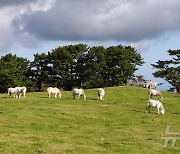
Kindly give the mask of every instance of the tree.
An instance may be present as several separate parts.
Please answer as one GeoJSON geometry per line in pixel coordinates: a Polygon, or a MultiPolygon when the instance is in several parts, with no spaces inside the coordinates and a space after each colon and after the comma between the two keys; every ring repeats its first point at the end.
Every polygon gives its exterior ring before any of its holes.
{"type": "Polygon", "coordinates": [[[30,82],[30,80],[28,80],[27,73],[27,71],[29,68],[30,61],[24,58],[18,57],[16,55],[8,54],[6,55],[1,57],[0,62],[0,86],[1,92],[6,92],[8,87],[23,86],[27,86],[30,82]]]}
{"type": "Polygon", "coordinates": [[[96,46],[89,48],[90,49],[79,58],[77,68],[80,78],[81,82],[82,82],[84,87],[87,88],[93,88],[105,86],[104,79],[104,71],[106,64],[105,57],[106,53],[106,49],[102,46],[94,47],[96,46]]]}
{"type": "Polygon", "coordinates": [[[178,90],[180,86],[180,49],[176,50],[169,50],[167,51],[172,58],[171,60],[166,60],[162,61],[160,60],[155,63],[157,64],[152,64],[152,66],[158,70],[159,71],[157,71],[153,73],[154,77],[158,78],[162,78],[163,79],[173,86],[173,88],[177,90],[177,93],[178,91],[180,94],[180,91],[179,91],[178,90]]]}
{"type": "Polygon", "coordinates": [[[111,86],[125,84],[127,81],[127,79],[130,79],[134,77],[134,73],[137,69],[138,71],[137,65],[141,66],[144,62],[141,57],[141,56],[135,49],[130,46],[125,46],[119,45],[117,46],[112,46],[106,49],[106,60],[105,79],[106,86],[111,86]]]}
{"type": "Polygon", "coordinates": [[[43,89],[45,82],[48,82],[49,69],[47,55],[44,53],[40,54],[35,54],[34,56],[34,60],[35,61],[31,62],[30,68],[28,72],[29,77],[33,83],[38,89],[38,91],[43,91],[43,89]]]}
{"type": "Polygon", "coordinates": [[[60,47],[57,48],[50,53],[49,53],[48,57],[49,56],[50,65],[52,65],[51,70],[52,73],[51,76],[52,81],[56,81],[56,83],[55,84],[60,87],[62,87],[67,90],[71,90],[73,86],[77,85],[78,84],[80,85],[79,77],[79,73],[77,71],[77,67],[79,58],[87,51],[87,45],[83,44],[78,44],[76,45],[71,45],[60,47]]]}
{"type": "Polygon", "coordinates": [[[125,83],[128,78],[132,78],[134,76],[134,72],[137,70],[136,66],[144,63],[140,55],[136,51],[135,49],[129,46],[128,47],[124,47],[120,45],[115,47],[113,46],[106,49],[102,46],[94,47],[89,47],[85,44],[79,44],[75,45],[70,45],[56,48],[47,54],[36,54],[35,59],[31,64],[30,77],[37,86],[40,92],[43,88],[44,83],[50,86],[55,86],[60,87],[66,90],[71,90],[74,86],[86,88],[94,88],[99,87],[119,85],[125,83]]]}
{"type": "Polygon", "coordinates": [[[145,82],[144,76],[140,75],[139,76],[135,76],[137,77],[137,81],[140,82],[145,82]]]}

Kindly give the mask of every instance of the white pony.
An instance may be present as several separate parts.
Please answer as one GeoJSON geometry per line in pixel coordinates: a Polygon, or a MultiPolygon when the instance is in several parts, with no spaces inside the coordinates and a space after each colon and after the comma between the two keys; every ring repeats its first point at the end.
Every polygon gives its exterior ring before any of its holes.
{"type": "Polygon", "coordinates": [[[161,93],[160,90],[151,89],[150,88],[148,92],[149,98],[150,99],[152,99],[153,94],[155,96],[159,96],[157,97],[163,98],[161,93]]]}
{"type": "Polygon", "coordinates": [[[25,97],[27,89],[24,85],[23,87],[15,87],[15,88],[17,91],[16,96],[17,94],[17,98],[20,98],[21,96],[22,95],[25,99],[26,95],[25,97]]]}
{"type": "Polygon", "coordinates": [[[157,108],[157,113],[160,114],[160,113],[163,114],[165,113],[165,110],[162,104],[162,100],[154,100],[150,99],[147,101],[146,112],[149,111],[150,114],[150,108],[152,107],[157,108]]]}
{"type": "Polygon", "coordinates": [[[27,90],[25,86],[21,87],[9,88],[8,89],[8,93],[9,99],[13,93],[14,94],[14,98],[20,98],[22,93],[23,98],[24,96],[25,98],[25,94],[27,90]]]}
{"type": "Polygon", "coordinates": [[[59,89],[56,87],[52,88],[54,87],[49,87],[47,88],[48,98],[50,98],[51,93],[55,94],[55,98],[57,98],[57,94],[60,98],[62,97],[60,89],[59,89]]]}
{"type": "Polygon", "coordinates": [[[100,100],[104,100],[104,98],[105,92],[103,88],[98,88],[98,99],[100,100]]]}
{"type": "Polygon", "coordinates": [[[16,98],[17,94],[17,92],[16,88],[8,88],[8,90],[7,90],[9,98],[10,98],[13,93],[15,95],[12,97],[16,98]]]}
{"type": "Polygon", "coordinates": [[[74,88],[73,91],[73,96],[75,100],[76,95],[78,95],[78,100],[81,98],[79,97],[84,98],[84,100],[86,100],[86,96],[82,88],[78,89],[79,88],[74,88]]]}
{"type": "Polygon", "coordinates": [[[157,86],[157,83],[155,82],[150,82],[146,84],[146,88],[150,88],[150,90],[153,86],[156,90],[157,86]]]}

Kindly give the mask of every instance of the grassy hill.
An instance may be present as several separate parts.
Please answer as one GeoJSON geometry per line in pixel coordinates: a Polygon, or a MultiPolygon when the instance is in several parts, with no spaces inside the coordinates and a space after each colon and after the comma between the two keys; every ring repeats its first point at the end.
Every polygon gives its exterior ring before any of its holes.
{"type": "Polygon", "coordinates": [[[87,96],[87,100],[73,100],[72,93],[71,91],[62,91],[62,98],[54,98],[48,99],[46,92],[38,93],[27,93],[27,97],[21,99],[7,98],[7,94],[0,94],[0,153],[46,153],[50,154],[55,153],[104,153],[102,154],[119,153],[180,153],[180,140],[177,140],[174,147],[172,148],[170,142],[167,147],[163,147],[164,141],[161,137],[167,136],[164,131],[169,124],[171,128],[170,132],[180,132],[180,95],[168,92],[163,92],[163,104],[166,111],[165,115],[158,115],[156,109],[152,109],[150,114],[145,112],[146,103],[148,98],[147,89],[135,87],[114,87],[110,88],[105,88],[106,93],[105,100],[101,101],[97,100],[97,89],[85,90],[87,96]]]}

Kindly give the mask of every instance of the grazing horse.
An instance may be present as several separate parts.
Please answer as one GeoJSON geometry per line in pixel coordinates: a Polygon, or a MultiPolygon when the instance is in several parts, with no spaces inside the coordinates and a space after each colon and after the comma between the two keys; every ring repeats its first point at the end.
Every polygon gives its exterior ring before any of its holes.
{"type": "Polygon", "coordinates": [[[13,93],[14,94],[14,98],[20,98],[22,93],[23,98],[24,96],[25,98],[25,94],[27,90],[25,86],[21,87],[9,88],[8,87],[8,91],[9,99],[13,93]]]}
{"type": "Polygon", "coordinates": [[[163,114],[165,113],[165,110],[162,104],[162,100],[154,100],[150,99],[147,101],[146,112],[149,111],[150,114],[150,108],[152,107],[157,108],[157,113],[160,114],[160,113],[163,114]]]}
{"type": "Polygon", "coordinates": [[[82,88],[78,89],[79,88],[74,88],[73,90],[73,94],[74,100],[77,94],[78,98],[79,101],[80,97],[83,98],[85,99],[83,100],[86,100],[86,96],[82,88]]]}
{"type": "Polygon", "coordinates": [[[160,90],[153,89],[149,89],[148,93],[149,97],[149,99],[152,99],[153,94],[155,96],[159,96],[157,97],[163,98],[161,93],[160,90]]]}
{"type": "Polygon", "coordinates": [[[100,100],[104,100],[104,98],[105,92],[103,88],[98,88],[98,99],[100,100]]]}
{"type": "Polygon", "coordinates": [[[27,90],[25,86],[21,87],[15,87],[15,88],[17,91],[17,97],[20,98],[21,97],[21,93],[24,98],[27,97],[25,95],[27,90]]]}
{"type": "Polygon", "coordinates": [[[55,94],[55,98],[57,98],[57,94],[58,95],[60,99],[62,97],[60,89],[56,88],[58,87],[52,88],[54,87],[49,87],[47,88],[48,98],[50,98],[51,93],[55,94]]]}
{"type": "Polygon", "coordinates": [[[17,89],[15,88],[8,88],[8,90],[7,90],[9,98],[10,98],[13,93],[15,95],[12,97],[16,98],[17,94],[17,89]]]}
{"type": "Polygon", "coordinates": [[[153,86],[156,90],[157,86],[157,83],[155,82],[150,82],[146,84],[146,88],[150,88],[150,90],[153,86]]]}

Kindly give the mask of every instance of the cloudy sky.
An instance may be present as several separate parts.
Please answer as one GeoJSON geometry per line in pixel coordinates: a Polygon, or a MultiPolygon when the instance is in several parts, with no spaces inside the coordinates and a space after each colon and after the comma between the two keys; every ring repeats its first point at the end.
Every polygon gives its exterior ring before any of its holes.
{"type": "MultiPolygon", "coordinates": [[[[158,60],[164,60],[170,58],[167,54],[167,50],[172,49],[179,49],[180,35],[180,0],[0,0],[0,56],[10,53],[16,54],[18,56],[26,57],[27,59],[32,60],[35,53],[47,52],[61,45],[81,43],[85,43],[91,46],[98,45],[102,45],[106,47],[113,45],[132,45],[139,52],[140,52],[146,63],[142,68],[141,66],[136,75],[143,75],[146,79],[161,82],[166,82],[159,79],[154,79],[152,75],[153,70],[150,64],[154,63],[158,60]]],[[[162,86],[161,89],[168,89],[168,84],[162,86]]]]}

